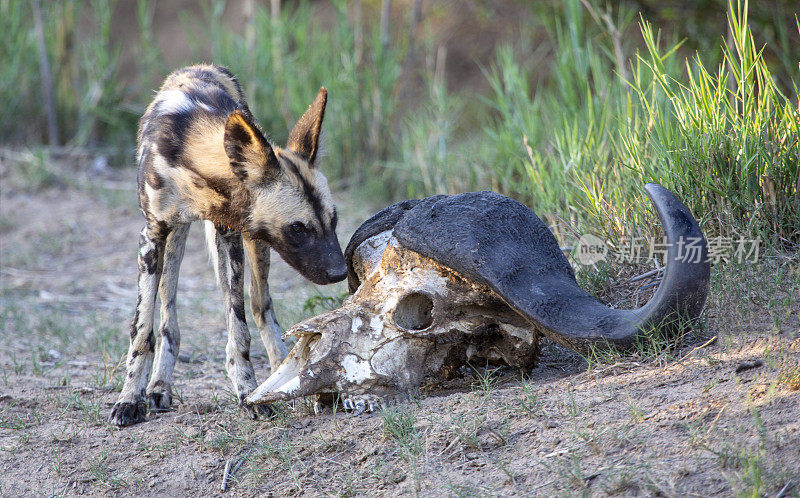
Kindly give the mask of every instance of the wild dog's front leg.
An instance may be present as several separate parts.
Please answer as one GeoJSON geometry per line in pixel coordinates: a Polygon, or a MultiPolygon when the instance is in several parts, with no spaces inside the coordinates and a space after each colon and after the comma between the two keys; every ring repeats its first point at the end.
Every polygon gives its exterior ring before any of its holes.
{"type": "Polygon", "coordinates": [[[270,262],[269,245],[263,241],[250,239],[246,235],[243,239],[245,248],[250,261],[251,273],[250,289],[251,309],[263,343],[269,356],[271,372],[275,372],[280,364],[286,356],[288,351],[284,343],[281,339],[281,329],[276,319],[268,286],[268,277],[270,262]]]}
{"type": "MultiPolygon", "coordinates": [[[[228,332],[228,339],[226,347],[226,370],[229,378],[233,384],[240,406],[244,407],[256,415],[252,408],[243,401],[257,386],[254,370],[250,358],[250,334],[246,323],[244,307],[243,287],[244,275],[244,254],[241,234],[234,232],[223,232],[218,228],[216,234],[216,244],[218,256],[218,269],[219,283],[223,294],[228,332]]],[[[270,410],[266,407],[258,409],[261,413],[268,414],[270,410]]]]}
{"type": "Polygon", "coordinates": [[[179,352],[180,344],[180,333],[177,319],[176,300],[177,286],[181,262],[184,254],[185,243],[190,224],[186,224],[176,228],[167,235],[164,251],[163,268],[159,284],[160,312],[160,322],[159,333],[156,338],[156,352],[153,371],[147,390],[148,407],[154,411],[170,409],[171,404],[171,379],[176,358],[179,352]]]}
{"type": "Polygon", "coordinates": [[[127,375],[120,395],[112,410],[109,421],[119,426],[127,426],[143,421],[146,413],[144,397],[147,378],[152,365],[155,342],[153,331],[153,323],[156,294],[163,265],[164,239],[151,236],[146,228],[141,231],[139,242],[138,265],[138,293],[136,307],[130,333],[130,343],[127,359],[127,375]]]}

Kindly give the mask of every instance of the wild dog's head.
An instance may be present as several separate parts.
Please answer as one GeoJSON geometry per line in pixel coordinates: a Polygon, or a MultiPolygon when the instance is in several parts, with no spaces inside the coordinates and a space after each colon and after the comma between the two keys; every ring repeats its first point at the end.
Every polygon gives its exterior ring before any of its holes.
{"type": "Polygon", "coordinates": [[[251,200],[250,214],[243,229],[253,238],[267,240],[285,261],[314,283],[325,284],[341,281],[346,277],[347,269],[336,234],[337,216],[326,179],[318,165],[319,138],[327,99],[327,91],[322,87],[315,100],[291,131],[286,149],[271,145],[256,125],[251,114],[246,110],[236,110],[229,115],[225,126],[224,145],[233,171],[249,191],[251,200]]]}

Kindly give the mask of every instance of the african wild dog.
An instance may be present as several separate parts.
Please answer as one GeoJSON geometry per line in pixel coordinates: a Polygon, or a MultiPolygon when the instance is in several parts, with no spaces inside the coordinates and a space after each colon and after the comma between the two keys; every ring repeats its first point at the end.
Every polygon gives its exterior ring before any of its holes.
{"type": "Polygon", "coordinates": [[[250,335],[245,320],[243,286],[244,253],[251,265],[251,309],[274,371],[287,353],[274,313],[267,283],[270,246],[305,277],[320,285],[344,280],[347,270],[335,232],[337,217],[326,180],[317,163],[319,137],[328,95],[324,87],[291,132],[286,149],[270,144],[255,123],[236,78],[225,68],[209,65],[196,65],[173,72],[166,80],[141,119],[138,134],[138,198],[146,222],[139,239],[138,268],[138,297],[131,329],[125,384],[109,419],[120,427],[143,421],[146,409],[164,410],[171,406],[171,377],[180,342],[175,301],[178,276],[189,226],[195,220],[206,220],[206,234],[223,297],[227,323],[226,370],[241,403],[257,385],[250,357],[250,335]],[[159,335],[153,333],[154,310],[157,290],[161,301],[159,335]]]}

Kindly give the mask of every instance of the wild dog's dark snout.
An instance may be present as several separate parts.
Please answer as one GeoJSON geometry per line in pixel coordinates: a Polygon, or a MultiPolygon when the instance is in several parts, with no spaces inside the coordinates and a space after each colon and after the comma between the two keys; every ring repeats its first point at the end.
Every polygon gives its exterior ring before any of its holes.
{"type": "Polygon", "coordinates": [[[343,257],[341,254],[341,249],[339,249],[339,253],[336,258],[333,258],[326,271],[326,274],[329,281],[331,283],[339,282],[343,280],[347,277],[347,267],[343,257]]]}
{"type": "Polygon", "coordinates": [[[346,265],[342,267],[338,267],[327,271],[327,275],[330,282],[333,283],[341,281],[347,276],[347,270],[346,265]]]}
{"type": "Polygon", "coordinates": [[[325,253],[326,271],[326,276],[329,284],[341,281],[345,279],[347,275],[347,266],[340,246],[334,235],[328,239],[325,253]]]}
{"type": "Polygon", "coordinates": [[[275,246],[283,257],[285,261],[314,283],[320,285],[331,284],[345,279],[347,274],[347,268],[342,251],[335,234],[331,234],[315,241],[313,245],[307,246],[300,250],[281,251],[281,246],[275,246]]]}

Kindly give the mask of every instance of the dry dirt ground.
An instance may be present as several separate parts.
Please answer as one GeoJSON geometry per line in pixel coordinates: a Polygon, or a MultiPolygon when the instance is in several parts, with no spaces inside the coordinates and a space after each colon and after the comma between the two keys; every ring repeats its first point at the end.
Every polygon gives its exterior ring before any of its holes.
{"type": "MultiPolygon", "coordinates": [[[[109,169],[88,157],[55,162],[45,155],[4,151],[0,173],[0,496],[57,495],[222,495],[223,473],[230,467],[225,495],[528,495],[797,496],[800,491],[800,349],[798,258],[771,252],[759,265],[716,268],[703,328],[678,348],[625,356],[608,355],[596,363],[552,345],[545,346],[540,366],[529,372],[476,368],[448,385],[433,386],[414,400],[379,413],[351,416],[339,410],[315,416],[304,401],[281,405],[275,419],[251,421],[238,409],[223,370],[225,332],[221,302],[207,261],[199,226],[192,230],[177,295],[182,334],[181,359],[176,368],[174,411],[152,415],[142,424],[120,430],[106,421],[121,384],[128,325],[135,301],[136,238],[142,222],[134,201],[134,172],[109,169]]],[[[314,296],[340,296],[345,285],[315,288],[276,260],[269,282],[284,327],[310,314],[314,296]]],[[[340,236],[343,243],[369,212],[364,203],[343,195],[338,198],[343,221],[340,236]]],[[[263,347],[254,339],[254,358],[260,380],[268,375],[263,347]]]]}

